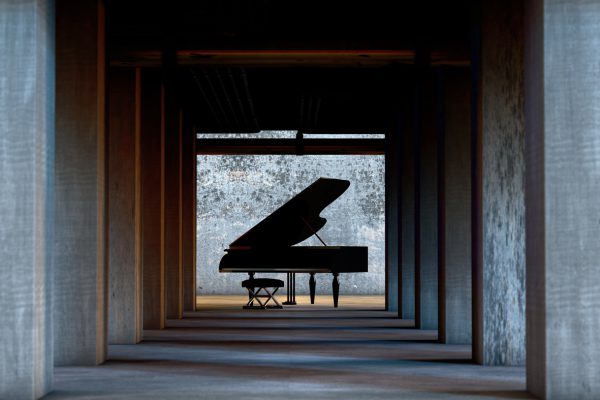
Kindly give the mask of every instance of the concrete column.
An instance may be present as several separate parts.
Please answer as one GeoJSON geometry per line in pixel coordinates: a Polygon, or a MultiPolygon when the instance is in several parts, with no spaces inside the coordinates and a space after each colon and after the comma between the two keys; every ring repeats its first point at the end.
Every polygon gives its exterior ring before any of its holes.
{"type": "Polygon", "coordinates": [[[411,95],[411,99],[405,104],[403,113],[406,117],[403,123],[401,151],[401,227],[402,231],[401,238],[402,243],[401,256],[401,317],[405,319],[414,319],[414,294],[415,248],[415,146],[414,108],[411,90],[407,84],[407,90],[411,95]]]}
{"type": "Polygon", "coordinates": [[[108,339],[110,344],[135,344],[142,339],[142,283],[140,194],[141,196],[140,160],[140,70],[132,68],[112,68],[108,73],[109,135],[108,158],[109,162],[108,185],[108,204],[109,232],[108,248],[109,276],[109,302],[108,339]]]}
{"type": "Polygon", "coordinates": [[[477,362],[488,365],[523,365],[525,361],[525,239],[524,155],[523,72],[523,6],[520,0],[482,2],[480,92],[480,111],[481,175],[477,189],[480,203],[477,214],[479,231],[474,236],[477,258],[473,266],[477,269],[475,284],[477,288],[474,300],[479,303],[475,308],[474,325],[474,358],[477,362]]]}
{"type": "Polygon", "coordinates": [[[141,100],[140,104],[141,122],[141,193],[142,242],[141,246],[143,281],[143,329],[164,329],[165,317],[165,288],[164,243],[164,186],[165,182],[164,167],[164,135],[163,112],[163,95],[160,72],[151,70],[141,70],[141,100]]]}
{"type": "Polygon", "coordinates": [[[34,399],[44,396],[51,388],[53,370],[51,297],[52,281],[51,259],[53,202],[52,193],[54,141],[54,3],[41,0],[26,2],[0,2],[0,46],[2,53],[0,62],[0,194],[0,321],[0,399],[34,399]]]}
{"type": "Polygon", "coordinates": [[[401,120],[400,110],[394,114],[394,119],[386,135],[385,168],[385,213],[386,217],[385,224],[386,251],[385,255],[386,261],[386,310],[395,312],[399,312],[399,298],[401,281],[401,272],[399,268],[399,261],[401,248],[400,227],[400,168],[400,158],[401,128],[400,124],[401,120]]]}
{"type": "Polygon", "coordinates": [[[182,161],[183,165],[182,174],[182,243],[183,283],[183,306],[184,311],[194,311],[196,307],[196,256],[195,252],[196,230],[196,156],[195,152],[196,134],[191,118],[184,116],[184,120],[182,142],[182,161]]]}
{"type": "Polygon", "coordinates": [[[165,133],[165,173],[164,202],[165,210],[165,251],[166,315],[166,319],[178,319],[183,317],[183,280],[182,257],[182,168],[182,114],[177,105],[173,90],[168,85],[165,89],[164,115],[165,133]]]}
{"type": "Polygon", "coordinates": [[[430,71],[422,85],[421,95],[420,127],[418,181],[419,187],[418,206],[419,242],[418,251],[420,252],[419,263],[415,265],[415,327],[425,329],[438,329],[438,323],[438,218],[437,214],[438,204],[437,160],[438,156],[436,105],[436,74],[430,71]]]}
{"type": "Polygon", "coordinates": [[[87,0],[76,2],[57,2],[56,9],[56,143],[55,186],[54,285],[53,307],[54,313],[54,343],[55,365],[93,365],[101,363],[106,359],[107,299],[106,233],[105,82],[104,10],[102,1],[87,0]]]}
{"type": "Polygon", "coordinates": [[[540,1],[528,2],[525,17],[525,48],[526,186],[527,334],[527,387],[534,395],[548,399],[600,399],[600,343],[597,338],[600,327],[600,275],[598,265],[600,258],[600,134],[600,75],[597,70],[600,63],[600,2],[540,1]]]}
{"type": "Polygon", "coordinates": [[[471,272],[471,141],[470,118],[470,75],[468,69],[446,68],[443,71],[443,133],[440,137],[440,161],[441,166],[439,198],[440,203],[439,248],[439,340],[444,343],[459,344],[470,344],[472,336],[471,321],[471,295],[472,291],[471,272]]]}

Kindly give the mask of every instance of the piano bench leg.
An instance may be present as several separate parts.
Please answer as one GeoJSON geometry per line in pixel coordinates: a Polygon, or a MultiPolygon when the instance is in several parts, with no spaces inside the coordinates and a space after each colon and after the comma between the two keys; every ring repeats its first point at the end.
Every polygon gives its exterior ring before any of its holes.
{"type": "Polygon", "coordinates": [[[272,292],[266,287],[259,287],[258,290],[254,291],[254,288],[247,288],[249,292],[249,300],[245,306],[243,306],[243,309],[281,309],[283,308],[279,301],[274,297],[279,288],[276,286],[272,292]],[[276,304],[274,305],[270,305],[269,302],[272,301],[276,304]],[[260,294],[261,290],[265,292],[265,294],[260,294]],[[254,305],[255,300],[259,305],[254,305]],[[260,299],[266,299],[264,302],[260,299]]]}

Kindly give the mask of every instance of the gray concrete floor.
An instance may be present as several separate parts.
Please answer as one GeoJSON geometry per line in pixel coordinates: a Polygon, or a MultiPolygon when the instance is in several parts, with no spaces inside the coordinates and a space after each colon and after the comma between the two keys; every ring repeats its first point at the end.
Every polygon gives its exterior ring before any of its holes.
{"type": "Polygon", "coordinates": [[[137,345],[110,345],[108,362],[98,367],[61,367],[55,369],[54,390],[46,399],[270,399],[404,399],[531,398],[525,391],[525,371],[523,367],[483,367],[469,363],[471,346],[436,344],[437,331],[422,331],[409,328],[413,321],[399,320],[381,309],[381,298],[342,297],[340,309],[333,309],[328,298],[321,297],[315,306],[306,305],[307,299],[301,296],[300,305],[282,310],[240,310],[244,297],[231,297],[200,299],[200,311],[186,314],[186,319],[168,322],[168,330],[144,332],[144,341],[137,345]]]}

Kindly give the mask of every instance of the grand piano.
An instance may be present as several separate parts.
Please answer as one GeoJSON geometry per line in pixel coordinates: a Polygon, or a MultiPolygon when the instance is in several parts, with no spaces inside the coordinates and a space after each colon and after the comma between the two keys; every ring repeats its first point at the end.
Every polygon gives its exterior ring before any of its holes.
{"type": "Polygon", "coordinates": [[[287,284],[288,288],[288,300],[283,304],[295,304],[295,273],[310,273],[309,283],[311,304],[314,304],[316,282],[314,273],[329,273],[333,275],[332,286],[334,307],[338,307],[339,287],[338,274],[343,273],[368,272],[368,248],[364,246],[328,246],[317,233],[328,221],[319,215],[321,211],[346,191],[350,184],[348,180],[320,178],[313,183],[231,243],[219,265],[219,272],[229,272],[248,273],[251,279],[259,272],[288,272],[287,284]],[[316,236],[323,246],[293,246],[312,236],[316,236]]]}

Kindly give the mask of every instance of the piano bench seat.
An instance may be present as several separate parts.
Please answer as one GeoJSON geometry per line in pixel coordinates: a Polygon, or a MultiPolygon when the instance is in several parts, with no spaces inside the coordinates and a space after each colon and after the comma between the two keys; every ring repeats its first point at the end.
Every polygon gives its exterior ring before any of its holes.
{"type": "Polygon", "coordinates": [[[258,278],[256,279],[249,279],[242,282],[242,287],[248,288],[249,296],[249,300],[243,308],[249,309],[283,308],[276,298],[274,297],[279,288],[284,286],[284,282],[278,279],[262,278],[258,278]],[[268,304],[272,301],[274,304],[268,304]],[[258,305],[254,305],[255,301],[258,305]]]}

